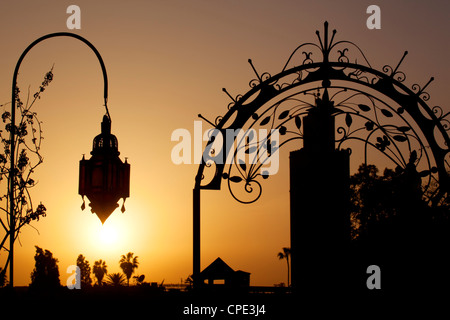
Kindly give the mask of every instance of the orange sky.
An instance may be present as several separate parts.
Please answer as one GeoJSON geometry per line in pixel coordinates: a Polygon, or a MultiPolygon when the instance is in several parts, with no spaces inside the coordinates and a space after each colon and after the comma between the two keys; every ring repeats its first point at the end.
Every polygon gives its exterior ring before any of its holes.
{"type": "MultiPolygon", "coordinates": [[[[128,157],[131,168],[131,196],[127,201],[125,215],[116,210],[102,228],[111,228],[115,234],[115,243],[101,241],[101,222],[87,210],[81,211],[81,198],[78,194],[78,165],[82,155],[90,153],[92,140],[99,132],[103,113],[103,85],[100,68],[94,54],[82,42],[66,38],[49,39],[33,48],[20,68],[19,85],[24,93],[29,85],[32,93],[37,89],[45,73],[54,65],[54,79],[36,107],[44,132],[42,152],[45,160],[33,176],[39,183],[33,190],[34,203],[41,201],[47,206],[48,216],[33,225],[40,232],[25,226],[15,248],[15,285],[28,285],[34,264],[35,245],[48,249],[58,258],[62,285],[67,280],[66,270],[81,252],[93,266],[95,260],[106,260],[109,272],[118,272],[120,256],[130,251],[139,256],[138,274],[145,274],[147,281],[174,283],[192,273],[192,192],[197,165],[174,165],[171,160],[171,151],[176,143],[169,139],[176,128],[192,130],[198,113],[212,120],[226,112],[229,99],[221,90],[225,86],[233,96],[249,91],[248,82],[255,77],[246,59],[251,58],[259,72],[268,71],[273,75],[280,71],[293,49],[303,42],[316,42],[315,30],[322,30],[325,19],[338,31],[337,38],[354,41],[362,48],[374,68],[380,69],[386,64],[395,66],[406,49],[410,52],[401,68],[407,74],[406,85],[425,84],[432,75],[436,78],[427,91],[432,95],[430,106],[439,105],[447,111],[449,72],[448,54],[450,45],[448,39],[450,4],[444,1],[378,1],[382,11],[382,30],[366,29],[366,9],[371,1],[152,1],[3,1],[0,5],[0,37],[2,45],[0,64],[0,104],[10,101],[10,90],[13,70],[20,54],[32,41],[47,33],[66,31],[67,7],[74,3],[81,7],[81,30],[73,31],[89,40],[100,52],[106,65],[109,81],[109,107],[112,119],[112,132],[117,136],[122,159],[128,157]]],[[[202,269],[219,256],[233,268],[251,272],[251,285],[270,285],[286,281],[286,266],[276,256],[283,246],[289,246],[289,213],[288,152],[281,153],[279,174],[265,182],[262,198],[255,204],[243,205],[234,201],[225,187],[220,191],[202,192],[202,269]]],[[[2,267],[6,253],[2,251],[0,257],[2,267]]]]}

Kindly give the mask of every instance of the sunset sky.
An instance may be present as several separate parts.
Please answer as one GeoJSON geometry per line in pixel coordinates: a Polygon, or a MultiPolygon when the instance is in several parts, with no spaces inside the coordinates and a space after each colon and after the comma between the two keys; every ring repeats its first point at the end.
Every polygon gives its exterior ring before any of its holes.
{"type": "MultiPolygon", "coordinates": [[[[35,39],[52,32],[74,32],[88,39],[100,52],[107,68],[109,83],[109,108],[112,119],[112,133],[118,137],[120,156],[131,164],[131,188],[124,215],[117,209],[104,224],[88,210],[81,211],[82,200],[78,193],[78,166],[83,154],[89,155],[94,137],[99,133],[103,113],[103,82],[100,66],[93,52],[81,42],[71,38],[57,38],[44,41],[31,50],[22,64],[18,81],[25,101],[28,85],[32,94],[38,88],[45,74],[53,66],[54,79],[34,109],[43,123],[44,137],[42,151],[44,162],[32,176],[39,183],[32,191],[35,205],[41,201],[47,208],[48,216],[24,229],[15,247],[15,285],[29,285],[34,263],[35,245],[50,250],[59,261],[61,283],[66,284],[68,266],[76,263],[77,256],[82,253],[92,266],[97,259],[106,260],[109,273],[121,271],[118,263],[120,256],[130,251],[139,257],[140,264],[136,274],[144,274],[148,282],[178,283],[192,273],[192,191],[198,165],[175,165],[171,159],[171,150],[177,143],[170,140],[172,132],[181,127],[192,132],[199,113],[212,120],[226,112],[230,99],[222,91],[223,86],[234,96],[247,92],[254,74],[247,61],[250,57],[260,72],[279,73],[293,50],[302,42],[316,42],[315,30],[323,31],[323,21],[328,21],[331,29],[337,29],[336,39],[353,41],[364,51],[372,66],[379,71],[386,63],[395,67],[406,49],[409,53],[401,67],[407,76],[405,84],[410,87],[413,83],[425,84],[432,75],[436,78],[427,90],[431,94],[430,106],[437,105],[448,111],[450,74],[448,61],[450,20],[450,3],[444,0],[422,1],[322,1],[268,1],[264,0],[202,1],[29,1],[3,1],[0,5],[0,105],[10,101],[13,69],[22,51],[35,39]],[[381,7],[381,30],[370,30],[366,27],[367,7],[375,3],[381,7]],[[68,30],[66,7],[76,3],[81,9],[81,30],[68,30]]],[[[202,198],[202,270],[219,256],[233,268],[251,272],[251,285],[271,285],[286,281],[286,263],[277,259],[277,253],[289,245],[289,188],[288,150],[280,155],[280,169],[277,175],[264,182],[262,198],[254,204],[244,206],[234,200],[225,186],[219,191],[203,191],[202,198]]],[[[1,250],[0,260],[2,268],[7,254],[1,250]]],[[[292,144],[291,150],[301,148],[292,144]]],[[[204,131],[210,126],[203,123],[204,131]]]]}

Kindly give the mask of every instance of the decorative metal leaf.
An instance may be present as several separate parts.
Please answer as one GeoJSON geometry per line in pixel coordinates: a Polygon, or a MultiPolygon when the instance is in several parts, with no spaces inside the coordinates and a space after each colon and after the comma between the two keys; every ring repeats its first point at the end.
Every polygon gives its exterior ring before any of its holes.
{"type": "Polygon", "coordinates": [[[431,174],[431,171],[429,170],[426,170],[419,172],[419,176],[421,177],[425,177],[431,174]]]}
{"type": "Polygon", "coordinates": [[[247,135],[246,138],[246,143],[249,144],[251,140],[252,141],[254,137],[254,130],[249,130],[247,135]]]}
{"type": "Polygon", "coordinates": [[[295,124],[297,128],[298,129],[302,128],[301,127],[301,123],[302,125],[301,120],[302,119],[298,116],[296,116],[294,122],[295,120],[295,124]]]}
{"type": "Polygon", "coordinates": [[[237,176],[232,176],[234,177],[230,177],[229,180],[235,183],[238,183],[242,181],[243,179],[241,177],[237,176]]]}
{"type": "Polygon", "coordinates": [[[286,118],[289,114],[289,110],[286,110],[282,112],[278,117],[278,119],[281,119],[279,120],[286,118]]]}
{"type": "Polygon", "coordinates": [[[242,160],[240,160],[239,163],[239,165],[244,172],[246,171],[246,163],[242,160]]]}
{"type": "Polygon", "coordinates": [[[403,132],[409,132],[407,131],[411,130],[411,128],[407,126],[401,126],[397,128],[398,131],[403,132]]]}
{"type": "Polygon", "coordinates": [[[345,122],[348,127],[350,127],[352,123],[352,118],[350,114],[348,113],[347,113],[345,118],[345,122]]]}
{"type": "Polygon", "coordinates": [[[270,116],[269,116],[265,118],[261,121],[260,125],[263,126],[267,124],[267,122],[268,124],[270,120],[270,116]]]}
{"type": "Polygon", "coordinates": [[[263,179],[267,179],[269,176],[269,172],[266,170],[262,172],[262,175],[263,179]]]}
{"type": "Polygon", "coordinates": [[[359,109],[365,112],[367,112],[371,110],[371,109],[368,105],[362,104],[358,104],[359,109]]]}
{"type": "Polygon", "coordinates": [[[285,126],[281,126],[279,129],[280,136],[281,135],[285,135],[287,131],[287,128],[285,126]]]}
{"type": "Polygon", "coordinates": [[[381,109],[382,114],[387,117],[393,117],[393,115],[389,110],[385,109],[381,109]]]}
{"type": "Polygon", "coordinates": [[[406,141],[408,139],[403,135],[395,135],[394,137],[393,135],[393,139],[397,141],[402,142],[406,141]]]}

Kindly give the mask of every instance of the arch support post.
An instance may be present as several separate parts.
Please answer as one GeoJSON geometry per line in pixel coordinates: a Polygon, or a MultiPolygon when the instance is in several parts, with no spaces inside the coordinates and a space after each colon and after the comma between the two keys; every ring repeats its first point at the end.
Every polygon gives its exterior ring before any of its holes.
{"type": "Polygon", "coordinates": [[[199,278],[201,269],[200,242],[200,188],[196,187],[193,190],[193,283],[194,289],[198,289],[200,285],[199,278]]]}

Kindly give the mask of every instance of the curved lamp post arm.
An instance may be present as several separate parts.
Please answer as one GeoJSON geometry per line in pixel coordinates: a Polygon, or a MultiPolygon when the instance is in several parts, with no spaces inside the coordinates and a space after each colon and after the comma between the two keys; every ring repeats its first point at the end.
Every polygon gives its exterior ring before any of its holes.
{"type": "Polygon", "coordinates": [[[13,250],[15,234],[14,197],[14,181],[15,159],[15,111],[16,106],[15,91],[17,84],[17,78],[20,66],[27,53],[37,44],[47,39],[57,37],[69,37],[77,39],[83,42],[94,52],[98,59],[102,69],[104,84],[104,104],[108,118],[111,119],[107,105],[108,91],[108,82],[106,69],[102,57],[96,48],[87,40],[81,36],[76,34],[65,32],[58,32],[45,35],[37,39],[26,48],[21,55],[16,65],[13,76],[11,104],[11,120],[10,143],[10,169],[8,181],[9,189],[9,200],[10,228],[9,232],[10,240],[9,262],[10,274],[9,284],[13,288],[13,250]]]}
{"type": "Polygon", "coordinates": [[[96,48],[87,40],[81,36],[72,33],[64,32],[57,33],[48,34],[37,39],[33,42],[24,50],[19,59],[16,65],[13,76],[12,89],[12,100],[11,104],[12,106],[12,110],[15,114],[15,88],[17,84],[17,78],[19,69],[22,62],[27,53],[36,45],[41,42],[47,39],[57,37],[70,37],[75,38],[81,41],[91,48],[97,57],[101,66],[103,75],[104,85],[104,99],[106,111],[109,118],[110,118],[109,111],[107,107],[108,89],[108,82],[106,68],[104,64],[103,60],[100,54],[96,48]]]}

